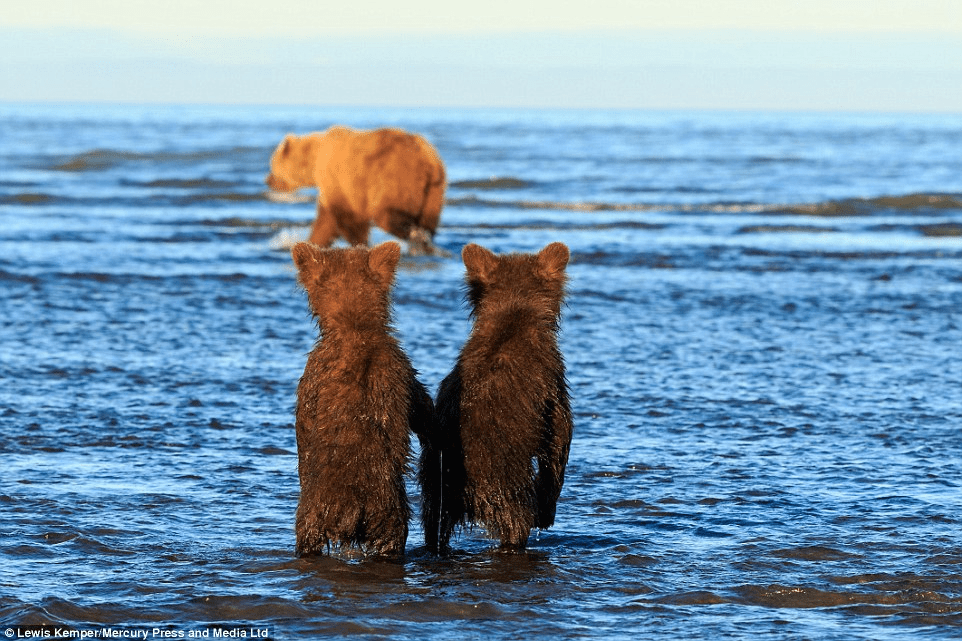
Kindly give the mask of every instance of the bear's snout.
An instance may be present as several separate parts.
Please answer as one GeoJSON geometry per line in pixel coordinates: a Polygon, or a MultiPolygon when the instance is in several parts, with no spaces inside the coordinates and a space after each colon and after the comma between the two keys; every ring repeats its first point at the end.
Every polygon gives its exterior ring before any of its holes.
{"type": "Polygon", "coordinates": [[[272,172],[265,177],[265,182],[270,189],[276,191],[292,191],[293,187],[286,182],[276,176],[272,172]]]}

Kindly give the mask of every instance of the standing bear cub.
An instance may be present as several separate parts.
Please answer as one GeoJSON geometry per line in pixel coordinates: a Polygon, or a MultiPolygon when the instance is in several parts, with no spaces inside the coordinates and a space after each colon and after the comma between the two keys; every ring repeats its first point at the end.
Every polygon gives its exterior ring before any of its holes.
{"type": "Polygon", "coordinates": [[[291,191],[304,187],[318,188],[317,213],[308,242],[325,248],[340,236],[353,245],[367,245],[371,223],[409,243],[411,254],[444,254],[431,243],[439,222],[446,187],[445,168],[437,151],[423,137],[393,128],[361,131],[337,125],[325,131],[300,136],[287,135],[272,155],[266,183],[274,191],[291,191]]]}
{"type": "Polygon", "coordinates": [[[569,252],[564,243],[552,243],[536,254],[496,255],[484,248],[470,243],[463,250],[468,296],[475,325],[453,369],[440,385],[436,401],[439,436],[422,451],[419,474],[422,490],[422,519],[427,547],[437,552],[446,551],[455,526],[482,525],[504,550],[521,551],[526,547],[531,529],[551,527],[564,480],[573,429],[565,368],[557,337],[569,252]]]}
{"type": "Polygon", "coordinates": [[[434,429],[433,402],[391,331],[390,293],[400,255],[399,244],[391,242],[368,248],[323,249],[305,242],[293,246],[292,256],[321,333],[298,384],[295,420],[301,495],[296,515],[296,552],[300,556],[329,552],[331,548],[355,546],[370,553],[398,555],[404,552],[411,512],[406,493],[405,478],[411,456],[409,431],[414,431],[425,448],[434,429]]]}

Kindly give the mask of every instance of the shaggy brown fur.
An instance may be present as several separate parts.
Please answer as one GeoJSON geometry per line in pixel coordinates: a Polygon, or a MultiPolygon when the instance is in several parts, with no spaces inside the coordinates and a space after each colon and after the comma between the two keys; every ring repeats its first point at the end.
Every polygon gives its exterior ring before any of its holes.
{"type": "Polygon", "coordinates": [[[422,450],[419,477],[422,487],[422,520],[429,549],[444,552],[456,525],[482,524],[504,550],[524,550],[532,527],[546,528],[552,525],[565,474],[573,427],[563,358],[556,341],[569,251],[565,245],[554,242],[539,253],[497,256],[481,246],[469,244],[462,253],[474,326],[452,372],[442,382],[435,402],[440,432],[434,445],[422,450]]]}
{"type": "Polygon", "coordinates": [[[319,191],[317,202],[317,215],[309,238],[309,242],[327,248],[339,235],[353,245],[367,245],[371,223],[408,242],[412,254],[444,254],[431,243],[440,219],[446,183],[444,164],[436,150],[421,136],[390,128],[362,132],[337,125],[323,132],[300,136],[288,135],[272,155],[267,183],[272,190],[289,191],[304,187],[316,187],[319,191]]]}
{"type": "Polygon", "coordinates": [[[423,448],[435,427],[432,401],[398,342],[390,333],[390,293],[400,255],[399,244],[391,242],[373,248],[323,249],[308,243],[297,243],[291,251],[311,309],[318,322],[320,336],[308,360],[297,390],[296,431],[301,495],[296,516],[296,551],[299,556],[322,553],[338,546],[356,546],[368,552],[397,555],[404,552],[411,512],[403,480],[409,466],[411,429],[421,440],[423,448]]]}

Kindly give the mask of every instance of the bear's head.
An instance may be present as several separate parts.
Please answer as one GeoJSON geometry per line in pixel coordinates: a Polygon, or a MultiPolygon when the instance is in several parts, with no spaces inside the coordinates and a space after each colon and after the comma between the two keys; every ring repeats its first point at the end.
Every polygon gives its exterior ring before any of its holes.
{"type": "Polygon", "coordinates": [[[390,294],[401,253],[399,244],[388,241],[369,249],[365,247],[337,248],[323,248],[302,241],[292,248],[292,257],[298,271],[298,280],[306,291],[311,312],[317,319],[322,332],[386,326],[390,320],[390,294]]]}
{"type": "Polygon", "coordinates": [[[536,254],[510,254],[499,256],[487,249],[475,244],[467,244],[462,251],[462,258],[466,268],[467,295],[472,308],[472,313],[477,316],[486,306],[525,308],[555,320],[560,316],[560,307],[564,297],[567,279],[565,271],[569,258],[569,248],[562,243],[556,242],[548,245],[536,254]]]}
{"type": "Polygon", "coordinates": [[[289,192],[304,187],[314,186],[315,141],[309,137],[300,137],[289,133],[273,152],[270,162],[270,172],[265,180],[268,187],[275,191],[289,192]]]}

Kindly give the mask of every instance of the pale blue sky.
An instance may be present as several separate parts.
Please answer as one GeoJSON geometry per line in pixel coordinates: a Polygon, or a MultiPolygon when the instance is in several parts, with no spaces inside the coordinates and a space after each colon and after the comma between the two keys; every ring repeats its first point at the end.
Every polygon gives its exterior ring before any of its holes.
{"type": "Polygon", "coordinates": [[[227,103],[404,106],[494,106],[927,111],[962,111],[962,2],[955,0],[494,0],[467,3],[448,0],[356,0],[336,3],[301,0],[161,0],[49,0],[9,3],[0,14],[0,100],[227,103]]]}

